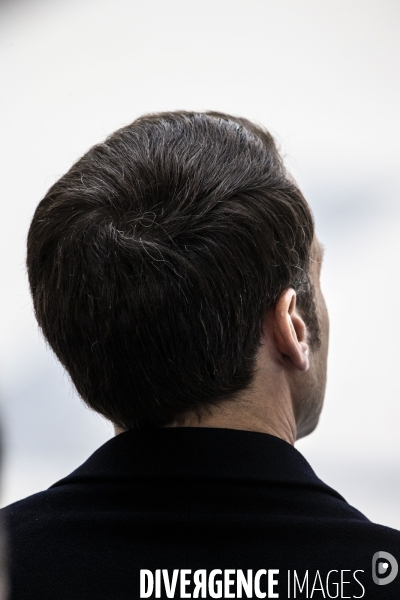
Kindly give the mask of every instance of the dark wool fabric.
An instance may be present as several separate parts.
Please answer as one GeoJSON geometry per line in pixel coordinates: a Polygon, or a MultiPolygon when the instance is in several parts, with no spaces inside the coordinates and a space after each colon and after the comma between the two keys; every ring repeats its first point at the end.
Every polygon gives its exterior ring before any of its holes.
{"type": "MultiPolygon", "coordinates": [[[[389,585],[376,585],[372,579],[372,557],[378,551],[390,552],[400,564],[400,532],[374,524],[352,507],[335,491],[319,480],[303,456],[289,444],[271,435],[236,430],[205,428],[166,428],[144,433],[130,431],[117,436],[100,447],[82,466],[47,490],[11,505],[2,511],[7,521],[11,578],[11,600],[132,600],[140,598],[140,569],[167,569],[172,577],[173,569],[238,570],[279,569],[275,590],[281,598],[354,598],[400,600],[400,575],[389,585]],[[288,592],[288,570],[295,570],[301,583],[308,570],[309,592],[288,592]],[[325,578],[331,570],[330,582],[345,580],[338,597],[332,584],[327,595],[325,578]],[[310,595],[317,571],[323,584],[310,595]],[[352,576],[354,571],[361,585],[352,576]]],[[[269,592],[265,575],[260,578],[262,591],[269,592]]],[[[174,598],[181,598],[179,580],[174,598]]],[[[162,585],[161,598],[167,597],[162,585]]],[[[235,585],[229,591],[235,595],[235,585]]]]}

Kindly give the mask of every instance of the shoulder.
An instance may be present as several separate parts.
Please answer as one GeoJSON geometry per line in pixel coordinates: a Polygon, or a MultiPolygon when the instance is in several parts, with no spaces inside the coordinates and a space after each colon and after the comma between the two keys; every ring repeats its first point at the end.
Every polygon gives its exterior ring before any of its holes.
{"type": "Polygon", "coordinates": [[[1,509],[0,514],[8,530],[10,536],[21,531],[37,529],[52,522],[58,516],[59,520],[63,519],[68,511],[68,507],[70,494],[68,489],[61,487],[49,489],[35,494],[21,500],[15,502],[1,509]]]}
{"type": "Polygon", "coordinates": [[[36,493],[32,495],[8,505],[1,509],[0,513],[5,520],[11,520],[30,513],[35,514],[48,510],[55,502],[59,503],[62,498],[62,493],[61,495],[58,489],[50,489],[36,493]]]}
{"type": "Polygon", "coordinates": [[[373,541],[376,543],[380,542],[393,544],[399,552],[400,550],[400,531],[389,527],[368,521],[358,525],[359,535],[365,538],[365,540],[369,543],[373,541]]]}

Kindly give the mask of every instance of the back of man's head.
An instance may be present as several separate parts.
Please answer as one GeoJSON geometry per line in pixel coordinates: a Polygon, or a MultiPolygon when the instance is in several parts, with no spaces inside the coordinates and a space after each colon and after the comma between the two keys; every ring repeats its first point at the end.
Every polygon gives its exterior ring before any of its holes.
{"type": "Polygon", "coordinates": [[[318,345],[318,324],[314,309],[313,292],[308,275],[314,228],[310,209],[292,179],[287,174],[270,133],[245,120],[218,113],[175,112],[145,116],[110,136],[105,142],[94,147],[52,187],[37,208],[29,231],[27,264],[36,315],[45,336],[86,403],[122,428],[145,428],[168,424],[191,410],[200,414],[205,407],[233,399],[252,382],[263,317],[286,288],[294,287],[309,330],[311,347],[318,345]]]}

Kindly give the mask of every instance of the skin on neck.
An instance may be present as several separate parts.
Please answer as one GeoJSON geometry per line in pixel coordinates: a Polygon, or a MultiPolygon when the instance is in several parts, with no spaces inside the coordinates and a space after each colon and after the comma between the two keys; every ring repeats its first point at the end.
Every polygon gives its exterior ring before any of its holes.
{"type": "MultiPolygon", "coordinates": [[[[289,287],[282,293],[275,305],[266,315],[263,323],[261,343],[256,358],[255,376],[251,385],[245,390],[231,399],[204,411],[200,418],[195,413],[188,413],[175,422],[170,423],[166,427],[193,427],[226,428],[266,433],[276,436],[293,445],[296,440],[311,432],[317,424],[323,401],[325,389],[329,323],[325,304],[320,287],[319,278],[322,259],[322,248],[315,238],[313,248],[314,259],[310,271],[310,277],[315,290],[317,312],[321,327],[322,344],[317,351],[310,353],[307,328],[296,304],[296,292],[289,287]]],[[[120,433],[124,430],[115,425],[115,434],[120,433]]]]}
{"type": "Polygon", "coordinates": [[[266,433],[279,437],[293,445],[296,439],[297,433],[296,421],[289,390],[284,380],[279,388],[274,388],[270,385],[270,381],[262,375],[256,378],[252,386],[234,399],[222,403],[202,415],[200,421],[195,414],[188,414],[181,422],[167,425],[167,427],[175,427],[179,426],[192,427],[227,428],[266,433]],[[260,401],[261,397],[265,400],[260,401]]]}
{"type": "Polygon", "coordinates": [[[293,401],[292,380],[296,371],[305,372],[309,369],[308,346],[304,340],[306,333],[305,326],[296,309],[295,302],[296,295],[293,289],[288,289],[282,294],[274,308],[269,312],[264,321],[262,338],[256,361],[255,376],[251,386],[236,396],[236,398],[222,403],[203,414],[200,420],[195,414],[189,414],[178,422],[167,426],[231,428],[266,433],[277,436],[294,446],[297,435],[296,408],[293,401]]]}

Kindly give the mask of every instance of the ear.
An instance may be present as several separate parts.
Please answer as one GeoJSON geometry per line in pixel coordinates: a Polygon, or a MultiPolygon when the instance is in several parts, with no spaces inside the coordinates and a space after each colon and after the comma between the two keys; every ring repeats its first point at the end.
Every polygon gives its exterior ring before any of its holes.
{"type": "Polygon", "coordinates": [[[305,324],[296,307],[296,293],[293,289],[289,288],[282,293],[275,305],[273,310],[274,314],[274,336],[277,349],[287,362],[288,358],[296,368],[301,371],[307,371],[309,368],[309,348],[306,341],[307,337],[307,329],[305,324]]]}

